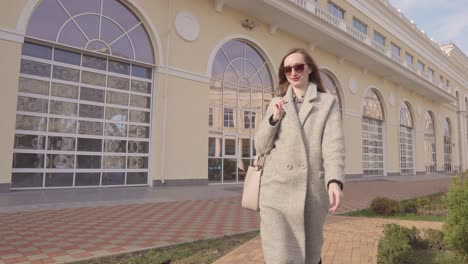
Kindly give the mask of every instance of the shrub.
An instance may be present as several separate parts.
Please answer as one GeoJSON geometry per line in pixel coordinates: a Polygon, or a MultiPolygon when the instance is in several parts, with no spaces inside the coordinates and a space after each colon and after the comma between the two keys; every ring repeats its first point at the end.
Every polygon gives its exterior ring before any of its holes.
{"type": "Polygon", "coordinates": [[[382,197],[378,197],[374,199],[373,199],[371,203],[371,209],[375,212],[382,215],[393,215],[398,212],[400,211],[399,202],[388,198],[382,197]]]}
{"type": "Polygon", "coordinates": [[[394,224],[386,224],[384,227],[384,238],[379,241],[378,248],[378,264],[396,264],[405,263],[405,261],[411,253],[412,249],[412,245],[417,237],[418,232],[414,227],[411,229],[394,224]]]}
{"type": "Polygon", "coordinates": [[[445,200],[448,211],[445,224],[443,229],[444,233],[444,240],[448,248],[464,256],[468,255],[468,170],[460,176],[454,177],[452,184],[445,200]]]}
{"type": "Polygon", "coordinates": [[[417,213],[418,204],[416,200],[414,199],[410,199],[412,200],[408,200],[400,202],[401,208],[403,212],[408,213],[417,213]]]}
{"type": "Polygon", "coordinates": [[[424,230],[424,239],[426,243],[427,247],[427,249],[432,250],[441,250],[445,248],[444,245],[444,240],[443,242],[444,237],[443,232],[439,230],[429,228],[429,229],[424,230]]]}

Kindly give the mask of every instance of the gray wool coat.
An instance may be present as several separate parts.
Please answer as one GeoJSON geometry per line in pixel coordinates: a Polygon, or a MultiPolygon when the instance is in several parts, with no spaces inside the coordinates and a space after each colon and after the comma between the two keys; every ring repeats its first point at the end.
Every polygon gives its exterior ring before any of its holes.
{"type": "Polygon", "coordinates": [[[268,122],[273,113],[273,107],[282,97],[276,97],[271,101],[266,114],[255,135],[255,146],[257,153],[271,152],[266,158],[265,165],[261,181],[260,202],[261,228],[261,237],[264,256],[266,264],[315,264],[319,262],[323,240],[323,226],[330,206],[328,197],[327,184],[330,180],[336,179],[344,183],[344,142],[342,124],[337,97],[330,94],[318,92],[315,84],[310,83],[299,112],[295,111],[292,88],[289,87],[283,99],[287,102],[283,107],[285,114],[282,120],[273,126],[268,122]],[[273,147],[267,150],[268,144],[274,136],[273,147]],[[325,173],[319,173],[323,167],[325,173]]]}

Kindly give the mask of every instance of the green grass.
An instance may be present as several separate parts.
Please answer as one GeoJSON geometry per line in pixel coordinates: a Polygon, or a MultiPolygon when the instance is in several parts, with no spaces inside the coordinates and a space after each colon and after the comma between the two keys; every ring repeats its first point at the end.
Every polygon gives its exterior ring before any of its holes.
{"type": "Polygon", "coordinates": [[[194,263],[199,264],[212,263],[244,243],[259,235],[259,231],[254,231],[246,233],[206,240],[202,240],[163,248],[154,249],[131,253],[123,254],[76,262],[74,264],[170,264],[190,264],[194,263]]]}
{"type": "Polygon", "coordinates": [[[363,217],[378,218],[397,219],[404,220],[425,221],[435,221],[440,222],[444,221],[445,217],[441,216],[421,215],[417,215],[413,213],[399,213],[392,216],[386,216],[375,213],[375,212],[368,208],[360,210],[351,212],[343,214],[341,214],[346,216],[363,217]]]}
{"type": "Polygon", "coordinates": [[[429,250],[415,250],[411,252],[411,253],[406,263],[419,264],[468,264],[468,258],[457,255],[449,251],[429,250]]]}
{"type": "Polygon", "coordinates": [[[440,211],[437,206],[444,204],[442,200],[446,193],[437,193],[426,196],[400,201],[400,207],[402,211],[394,215],[390,216],[381,215],[374,212],[372,209],[368,208],[347,213],[341,214],[346,216],[363,217],[377,218],[398,219],[402,220],[423,221],[432,221],[443,222],[445,218],[444,213],[440,211]],[[403,212],[404,208],[412,205],[417,205],[421,208],[429,208],[433,207],[435,211],[432,211],[437,215],[426,215],[411,213],[407,213],[403,212]]]}

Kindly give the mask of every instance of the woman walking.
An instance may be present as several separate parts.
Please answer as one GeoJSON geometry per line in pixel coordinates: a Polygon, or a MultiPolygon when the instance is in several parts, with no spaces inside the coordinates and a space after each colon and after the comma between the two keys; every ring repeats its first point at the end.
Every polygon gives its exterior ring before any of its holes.
{"type": "Polygon", "coordinates": [[[255,134],[255,146],[257,153],[268,153],[262,178],[260,198],[261,236],[264,256],[266,264],[312,264],[321,263],[321,251],[323,240],[323,227],[327,213],[335,211],[341,204],[344,175],[344,142],[342,125],[338,101],[336,97],[326,92],[321,81],[318,68],[309,54],[303,49],[296,48],[288,52],[281,62],[278,73],[279,85],[276,92],[278,96],[271,101],[265,117],[255,134]],[[319,173],[323,167],[325,173],[319,173]],[[269,144],[272,139],[274,144],[269,144]],[[272,149],[266,149],[270,145],[272,149]]]}

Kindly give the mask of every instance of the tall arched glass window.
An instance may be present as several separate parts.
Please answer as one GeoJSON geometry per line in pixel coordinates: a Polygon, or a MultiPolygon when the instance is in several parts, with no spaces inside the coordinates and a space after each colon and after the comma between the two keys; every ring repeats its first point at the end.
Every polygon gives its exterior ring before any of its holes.
{"type": "Polygon", "coordinates": [[[383,129],[384,115],[382,102],[375,89],[370,89],[363,99],[362,102],[363,116],[362,121],[363,159],[363,175],[367,176],[375,175],[384,176],[384,133],[383,129]]]}
{"type": "Polygon", "coordinates": [[[340,93],[336,79],[337,78],[333,78],[331,74],[324,70],[320,70],[320,74],[324,87],[332,94],[336,96],[337,96],[339,102],[340,110],[342,110],[342,97],[340,93]]]}
{"type": "Polygon", "coordinates": [[[452,170],[452,132],[451,123],[448,117],[445,121],[444,124],[444,172],[451,172],[452,170]]]}
{"type": "Polygon", "coordinates": [[[209,108],[208,171],[210,181],[223,182],[236,182],[244,180],[246,171],[255,155],[255,150],[253,146],[253,140],[256,127],[260,123],[268,104],[271,100],[273,95],[273,82],[270,69],[264,57],[250,44],[243,40],[232,40],[223,45],[216,54],[212,69],[212,78],[210,88],[209,108]]]}
{"type": "Polygon", "coordinates": [[[411,111],[408,103],[404,102],[401,106],[400,111],[400,129],[399,133],[400,153],[400,174],[414,174],[414,145],[413,143],[414,135],[413,131],[414,125],[411,111]]]}
{"type": "Polygon", "coordinates": [[[36,9],[30,20],[22,50],[13,159],[12,188],[31,188],[70,187],[148,184],[149,139],[151,124],[151,99],[152,95],[154,59],[151,41],[141,21],[127,6],[116,0],[93,0],[81,1],[59,0],[44,0],[36,9]]]}
{"type": "Polygon", "coordinates": [[[425,115],[425,124],[424,139],[425,145],[424,143],[425,151],[425,161],[426,173],[436,173],[436,153],[435,130],[435,125],[433,113],[431,111],[427,111],[425,115]]]}

